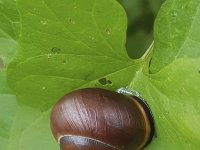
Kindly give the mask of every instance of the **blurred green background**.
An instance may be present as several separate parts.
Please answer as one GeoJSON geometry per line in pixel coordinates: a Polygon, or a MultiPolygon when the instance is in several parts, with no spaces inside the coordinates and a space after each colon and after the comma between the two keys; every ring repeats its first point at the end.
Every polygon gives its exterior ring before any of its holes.
{"type": "Polygon", "coordinates": [[[130,57],[136,59],[141,57],[149,47],[153,40],[153,27],[154,21],[159,10],[164,0],[118,0],[118,1],[124,8],[127,14],[128,18],[127,43],[126,44],[127,51],[130,57]]]}

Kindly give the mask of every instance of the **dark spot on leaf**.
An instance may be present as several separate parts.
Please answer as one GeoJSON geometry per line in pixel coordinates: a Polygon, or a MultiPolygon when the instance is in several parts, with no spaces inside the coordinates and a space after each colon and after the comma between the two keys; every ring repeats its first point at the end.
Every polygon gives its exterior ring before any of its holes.
{"type": "Polygon", "coordinates": [[[0,70],[1,70],[5,67],[4,64],[3,60],[0,56],[0,70]]]}
{"type": "Polygon", "coordinates": [[[154,137],[157,138],[158,137],[157,132],[155,130],[154,137]]]}
{"type": "Polygon", "coordinates": [[[71,18],[70,17],[69,22],[74,25],[75,24],[75,20],[71,18]]]}
{"type": "Polygon", "coordinates": [[[98,80],[100,84],[104,85],[108,84],[112,84],[112,82],[111,81],[106,79],[107,78],[102,78],[98,80]]]}
{"type": "Polygon", "coordinates": [[[103,78],[98,80],[100,84],[105,85],[107,84],[107,82],[106,78],[103,78]]]}
{"type": "MultiPolygon", "coordinates": [[[[152,62],[152,58],[149,62],[149,68],[150,68],[152,62]]],[[[152,74],[151,70],[149,69],[149,74],[152,74]]]]}
{"type": "Polygon", "coordinates": [[[151,65],[152,59],[150,59],[149,64],[149,68],[151,65]]]}
{"type": "Polygon", "coordinates": [[[61,49],[57,47],[53,47],[51,50],[52,53],[55,54],[60,52],[61,50],[61,49]]]}
{"type": "Polygon", "coordinates": [[[65,64],[68,62],[65,60],[63,60],[62,63],[65,64]]]}
{"type": "Polygon", "coordinates": [[[199,75],[200,74],[200,70],[198,70],[199,75]]]}
{"type": "Polygon", "coordinates": [[[109,84],[111,84],[113,83],[109,80],[107,80],[108,85],[109,84]]]}
{"type": "Polygon", "coordinates": [[[106,34],[110,35],[112,31],[110,28],[107,28],[106,30],[106,34]]]}

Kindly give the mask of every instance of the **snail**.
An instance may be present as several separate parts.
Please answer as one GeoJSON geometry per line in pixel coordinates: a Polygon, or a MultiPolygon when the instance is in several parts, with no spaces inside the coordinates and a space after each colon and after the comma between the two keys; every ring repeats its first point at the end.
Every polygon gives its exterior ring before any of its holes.
{"type": "Polygon", "coordinates": [[[51,114],[51,129],[54,136],[60,145],[61,150],[139,150],[143,148],[149,144],[153,137],[154,133],[154,125],[152,116],[150,111],[148,107],[142,100],[137,97],[120,94],[115,92],[103,89],[97,88],[87,88],[85,89],[80,89],[72,92],[62,97],[53,108],[51,114]]]}

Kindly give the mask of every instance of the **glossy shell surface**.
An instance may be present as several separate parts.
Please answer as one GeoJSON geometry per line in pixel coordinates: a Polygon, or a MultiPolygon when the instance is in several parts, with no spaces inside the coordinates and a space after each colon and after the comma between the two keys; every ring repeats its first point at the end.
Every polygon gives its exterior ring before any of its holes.
{"type": "Polygon", "coordinates": [[[151,137],[152,133],[150,121],[148,116],[145,110],[136,97],[127,96],[114,92],[102,89],[96,88],[89,88],[85,89],[77,90],[66,95],[56,104],[52,111],[51,118],[51,126],[53,134],[57,140],[61,145],[61,149],[66,150],[106,150],[129,149],[140,149],[145,146],[151,137]]]}

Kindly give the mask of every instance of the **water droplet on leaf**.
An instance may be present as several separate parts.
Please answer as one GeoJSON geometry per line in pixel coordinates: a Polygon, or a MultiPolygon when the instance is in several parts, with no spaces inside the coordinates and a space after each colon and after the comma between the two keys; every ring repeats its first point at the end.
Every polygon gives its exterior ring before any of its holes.
{"type": "Polygon", "coordinates": [[[47,21],[45,20],[41,20],[40,22],[41,24],[46,25],[47,23],[47,21]]]}
{"type": "Polygon", "coordinates": [[[94,40],[94,37],[93,36],[89,36],[89,39],[94,40]]]}
{"type": "Polygon", "coordinates": [[[173,11],[170,13],[171,17],[177,17],[177,12],[175,11],[173,11]]]}
{"type": "Polygon", "coordinates": [[[117,88],[117,92],[123,94],[124,95],[126,95],[131,96],[129,95],[133,96],[140,97],[138,98],[143,99],[139,92],[134,90],[132,90],[127,87],[122,87],[118,89],[117,88]]]}
{"type": "Polygon", "coordinates": [[[169,115],[169,112],[167,111],[166,110],[165,115],[169,115]]]}
{"type": "Polygon", "coordinates": [[[50,59],[52,55],[50,52],[47,56],[48,58],[49,59],[50,59]]]}
{"type": "Polygon", "coordinates": [[[188,143],[188,147],[191,147],[191,145],[192,144],[188,143]]]}
{"type": "Polygon", "coordinates": [[[37,8],[33,8],[33,11],[36,12],[38,11],[37,8]]]}

